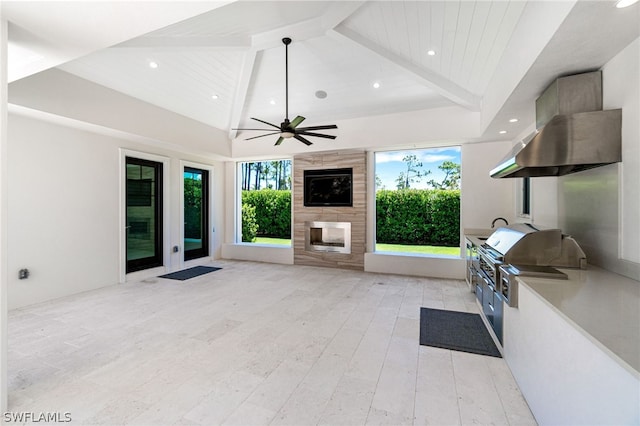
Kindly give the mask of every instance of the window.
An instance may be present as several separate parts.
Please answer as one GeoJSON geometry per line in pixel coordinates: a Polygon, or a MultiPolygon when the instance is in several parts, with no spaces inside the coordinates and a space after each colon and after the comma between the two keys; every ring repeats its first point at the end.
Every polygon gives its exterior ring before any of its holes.
{"type": "Polygon", "coordinates": [[[524,218],[531,218],[531,183],[529,177],[525,177],[520,180],[519,185],[519,190],[516,197],[517,203],[517,216],[524,218]]]}
{"type": "Polygon", "coordinates": [[[375,158],[376,204],[376,251],[437,255],[460,256],[460,147],[448,147],[402,151],[376,152],[375,158]]]}
{"type": "Polygon", "coordinates": [[[238,238],[239,242],[291,246],[291,160],[271,160],[273,161],[249,162],[238,163],[239,186],[241,205],[238,238]]]}

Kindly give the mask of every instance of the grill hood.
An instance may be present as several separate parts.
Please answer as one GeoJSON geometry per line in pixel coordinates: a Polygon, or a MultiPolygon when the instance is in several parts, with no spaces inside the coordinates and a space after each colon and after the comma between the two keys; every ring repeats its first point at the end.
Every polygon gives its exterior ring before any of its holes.
{"type": "Polygon", "coordinates": [[[494,178],[560,176],[621,161],[621,109],[602,111],[602,73],[598,71],[559,78],[554,81],[536,101],[536,132],[517,144],[513,149],[489,174],[494,178]]]}
{"type": "Polygon", "coordinates": [[[562,234],[561,229],[547,229],[529,224],[516,224],[499,228],[489,236],[483,248],[493,250],[501,256],[504,263],[520,265],[534,265],[576,268],[586,268],[587,263],[585,254],[577,243],[572,237],[562,234]]]}

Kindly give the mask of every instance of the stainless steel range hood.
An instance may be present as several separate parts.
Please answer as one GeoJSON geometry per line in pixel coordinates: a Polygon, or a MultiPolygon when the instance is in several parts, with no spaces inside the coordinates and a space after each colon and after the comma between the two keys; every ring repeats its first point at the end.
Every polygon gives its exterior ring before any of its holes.
{"type": "Polygon", "coordinates": [[[532,135],[517,144],[514,148],[489,174],[494,178],[560,176],[621,161],[621,109],[602,111],[602,73],[598,71],[559,78],[554,81],[536,101],[536,123],[538,130],[532,135]]]}

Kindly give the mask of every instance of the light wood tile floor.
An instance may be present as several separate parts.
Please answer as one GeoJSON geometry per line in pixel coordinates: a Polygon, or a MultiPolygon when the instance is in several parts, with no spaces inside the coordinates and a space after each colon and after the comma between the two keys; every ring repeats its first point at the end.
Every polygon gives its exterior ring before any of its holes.
{"type": "Polygon", "coordinates": [[[70,412],[74,424],[192,425],[256,425],[469,424],[524,425],[536,424],[504,360],[418,345],[420,306],[477,313],[474,297],[463,281],[376,274],[322,268],[233,261],[217,261],[222,270],[183,282],[158,278],[101,289],[10,312],[9,328],[9,410],[13,412],[70,412]]]}

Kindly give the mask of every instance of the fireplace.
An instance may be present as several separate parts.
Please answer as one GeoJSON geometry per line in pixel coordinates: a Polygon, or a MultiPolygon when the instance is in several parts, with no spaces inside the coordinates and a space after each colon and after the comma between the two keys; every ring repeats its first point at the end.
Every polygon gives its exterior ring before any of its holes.
{"type": "Polygon", "coordinates": [[[351,251],[351,222],[305,222],[305,250],[310,251],[331,252],[349,254],[351,251]]]}

